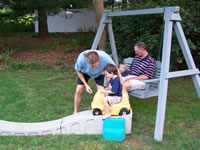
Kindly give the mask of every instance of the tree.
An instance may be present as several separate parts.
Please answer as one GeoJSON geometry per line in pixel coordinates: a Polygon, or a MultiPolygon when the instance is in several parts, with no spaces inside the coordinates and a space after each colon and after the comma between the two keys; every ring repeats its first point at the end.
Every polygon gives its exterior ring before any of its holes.
{"type": "MultiPolygon", "coordinates": [[[[104,12],[104,5],[103,0],[93,0],[93,5],[95,12],[96,16],[96,20],[97,28],[98,28],[102,15],[104,12]]],[[[107,38],[107,32],[105,28],[103,32],[103,33],[99,42],[98,48],[102,50],[105,50],[105,45],[107,38]]]]}
{"type": "Polygon", "coordinates": [[[73,8],[78,8],[89,7],[92,5],[92,1],[90,0],[75,0],[77,1],[71,0],[30,0],[0,0],[0,3],[4,5],[4,6],[6,5],[15,12],[15,14],[19,16],[24,15],[28,13],[33,13],[35,9],[38,10],[38,14],[39,30],[39,37],[44,37],[48,36],[47,16],[47,14],[52,13],[56,13],[62,10],[62,9],[73,8]]]}
{"type": "MultiPolygon", "coordinates": [[[[148,50],[153,57],[157,58],[159,53],[161,38],[161,34],[163,34],[163,15],[145,15],[133,16],[113,17],[112,22],[113,20],[113,30],[115,34],[116,47],[117,47],[119,59],[124,59],[122,58],[128,57],[132,55],[133,44],[137,41],[143,41],[147,44],[148,50]]],[[[189,45],[191,51],[194,59],[198,68],[200,67],[200,42],[198,38],[200,35],[200,25],[199,27],[200,19],[200,0],[190,0],[192,1],[184,0],[181,1],[177,0],[167,0],[163,1],[157,0],[129,0],[128,8],[133,10],[142,9],[162,7],[169,6],[180,6],[180,12],[182,20],[181,23],[189,45]]],[[[170,69],[175,70],[185,69],[187,68],[184,57],[180,48],[177,38],[173,35],[172,41],[171,64],[170,69]]]]}

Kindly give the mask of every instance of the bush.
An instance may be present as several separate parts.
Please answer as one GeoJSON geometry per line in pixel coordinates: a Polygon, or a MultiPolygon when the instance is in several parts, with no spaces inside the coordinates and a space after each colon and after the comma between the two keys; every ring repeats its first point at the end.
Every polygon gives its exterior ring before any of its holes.
{"type": "Polygon", "coordinates": [[[121,59],[125,57],[132,56],[134,55],[133,48],[134,44],[138,41],[143,41],[147,44],[148,50],[152,56],[153,55],[156,59],[157,58],[159,46],[160,44],[160,35],[162,26],[159,25],[162,24],[162,17],[158,16],[125,16],[123,17],[117,17],[113,19],[113,27],[115,36],[116,44],[118,50],[118,54],[121,59]],[[149,20],[145,22],[140,21],[143,20],[149,20]],[[156,18],[156,19],[153,18],[157,17],[156,18]]]}
{"type": "MultiPolygon", "coordinates": [[[[134,55],[133,49],[133,45],[138,41],[142,41],[146,43],[148,50],[152,56],[156,59],[158,58],[160,46],[162,30],[163,26],[163,15],[140,15],[138,16],[133,16],[113,17],[113,29],[115,37],[116,45],[118,53],[120,59],[130,56],[134,55]]],[[[182,19],[181,23],[189,45],[191,51],[198,68],[200,67],[200,62],[198,61],[200,58],[200,41],[197,39],[200,35],[199,19],[200,15],[199,8],[200,10],[200,1],[193,0],[188,3],[186,0],[180,1],[175,0],[159,1],[155,0],[151,1],[143,0],[129,0],[134,5],[129,5],[129,9],[133,10],[140,9],[154,8],[168,6],[180,6],[180,12],[182,19]]],[[[183,69],[187,68],[184,57],[181,50],[175,34],[173,34],[172,48],[171,57],[171,65],[170,69],[174,70],[179,69],[183,69]]]]}
{"type": "Polygon", "coordinates": [[[23,16],[16,16],[14,12],[10,10],[0,10],[0,31],[3,32],[27,32],[34,31],[34,15],[32,14],[27,14],[23,16]]]}
{"type": "Polygon", "coordinates": [[[10,62],[8,66],[11,68],[16,69],[37,69],[42,67],[43,66],[39,63],[33,61],[31,62],[20,62],[12,61],[14,62],[10,62]]]}

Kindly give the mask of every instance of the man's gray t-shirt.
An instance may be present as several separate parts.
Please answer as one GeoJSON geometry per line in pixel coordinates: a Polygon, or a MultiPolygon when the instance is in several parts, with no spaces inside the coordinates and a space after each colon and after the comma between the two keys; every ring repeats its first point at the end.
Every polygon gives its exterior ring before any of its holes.
{"type": "Polygon", "coordinates": [[[87,51],[82,52],[77,59],[76,63],[75,64],[75,70],[89,75],[90,77],[95,78],[96,78],[102,74],[103,74],[104,68],[108,65],[106,64],[111,64],[115,65],[114,61],[111,58],[108,54],[101,50],[85,50],[87,51]],[[97,52],[100,58],[98,66],[94,69],[89,65],[87,61],[85,56],[84,55],[83,56],[84,52],[90,52],[88,51],[93,51],[97,52]]]}

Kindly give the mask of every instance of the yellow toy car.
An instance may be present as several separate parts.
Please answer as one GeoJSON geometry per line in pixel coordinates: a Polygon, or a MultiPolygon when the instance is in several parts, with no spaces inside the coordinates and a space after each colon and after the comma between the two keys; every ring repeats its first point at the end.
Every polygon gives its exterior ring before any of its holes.
{"type": "MultiPolygon", "coordinates": [[[[113,110],[111,111],[111,115],[125,115],[130,113],[130,105],[128,95],[124,92],[123,91],[122,98],[122,99],[120,103],[112,105],[113,106],[109,106],[109,109],[113,110]]],[[[92,109],[93,111],[93,115],[101,115],[103,114],[104,116],[105,112],[104,105],[102,101],[103,97],[104,97],[104,93],[102,93],[99,89],[95,95],[91,104],[92,109]]]]}

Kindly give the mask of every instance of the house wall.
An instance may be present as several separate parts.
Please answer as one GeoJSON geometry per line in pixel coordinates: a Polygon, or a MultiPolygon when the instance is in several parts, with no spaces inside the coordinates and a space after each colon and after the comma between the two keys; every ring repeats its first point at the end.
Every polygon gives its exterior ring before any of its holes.
{"type": "MultiPolygon", "coordinates": [[[[96,22],[95,15],[94,11],[86,9],[72,9],[74,10],[69,10],[63,11],[55,15],[48,15],[47,19],[48,25],[48,31],[51,32],[82,32],[95,31],[96,27],[96,22]]],[[[39,11],[35,10],[35,32],[38,32],[38,12],[39,11]]]]}

